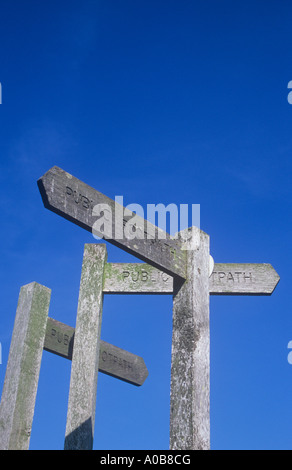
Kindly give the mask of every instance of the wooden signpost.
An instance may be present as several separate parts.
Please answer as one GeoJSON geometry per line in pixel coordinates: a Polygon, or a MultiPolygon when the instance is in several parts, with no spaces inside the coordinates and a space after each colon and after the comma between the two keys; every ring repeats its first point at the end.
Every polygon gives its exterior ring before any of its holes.
{"type": "Polygon", "coordinates": [[[172,237],[109,198],[58,167],[53,167],[37,182],[45,207],[98,236],[134,255],[145,263],[106,263],[106,247],[102,244],[85,244],[76,323],[75,329],[47,317],[50,295],[49,289],[34,283],[23,287],[20,296],[0,408],[0,448],[28,448],[42,349],[70,359],[72,363],[65,443],[65,449],[91,449],[93,444],[97,374],[98,370],[133,384],[141,386],[148,374],[143,359],[100,340],[103,294],[154,294],[173,295],[173,319],[170,402],[170,450],[210,449],[210,354],[209,295],[271,295],[279,281],[279,276],[270,264],[246,264],[210,263],[209,236],[196,226],[179,233],[177,238],[172,237]],[[109,223],[104,230],[99,223],[101,219],[109,223]],[[33,375],[27,372],[33,369],[33,375]]]}
{"type": "MultiPolygon", "coordinates": [[[[103,290],[103,294],[173,294],[173,326],[171,376],[170,431],[170,450],[210,449],[210,412],[209,405],[210,374],[209,351],[210,346],[209,311],[209,295],[271,295],[279,280],[279,276],[270,264],[215,264],[212,273],[209,272],[210,266],[209,237],[206,233],[195,227],[188,229],[188,249],[183,246],[181,240],[186,240],[186,231],[180,233],[178,239],[173,240],[168,234],[164,240],[159,239],[159,229],[138,218],[137,226],[143,236],[129,239],[123,235],[123,229],[129,221],[129,212],[107,197],[58,167],[53,167],[39,180],[38,184],[45,207],[51,210],[94,234],[94,226],[101,214],[96,208],[97,203],[110,208],[107,215],[113,229],[98,235],[148,263],[112,264],[105,264],[104,271],[105,276],[103,290]]],[[[130,218],[136,221],[135,214],[130,214],[130,218]]]]}

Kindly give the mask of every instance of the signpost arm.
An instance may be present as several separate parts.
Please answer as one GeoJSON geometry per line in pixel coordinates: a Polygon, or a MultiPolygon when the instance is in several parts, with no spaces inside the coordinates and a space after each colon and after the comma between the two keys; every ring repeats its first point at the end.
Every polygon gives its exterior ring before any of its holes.
{"type": "MultiPolygon", "coordinates": [[[[137,386],[142,386],[148,375],[148,371],[143,358],[134,354],[117,347],[104,341],[100,340],[99,365],[98,371],[137,386]]],[[[44,348],[45,350],[58,355],[67,359],[72,360],[74,342],[75,328],[69,326],[51,318],[48,318],[44,348]]]]}
{"type": "Polygon", "coordinates": [[[51,293],[50,289],[34,282],[21,287],[18,303],[5,378],[0,409],[0,450],[27,450],[29,446],[40,370],[51,293]]]}
{"type": "Polygon", "coordinates": [[[66,429],[65,450],[91,450],[93,443],[96,399],[97,375],[99,362],[100,336],[102,316],[103,288],[104,269],[107,255],[106,246],[102,244],[85,244],[79,296],[73,353],[66,429]]]}
{"type": "Polygon", "coordinates": [[[181,244],[179,240],[173,238],[168,234],[103,194],[61,169],[55,166],[38,180],[38,185],[45,207],[72,222],[115,245],[170,275],[174,275],[183,281],[185,277],[185,253],[181,248],[181,244]],[[127,234],[127,227],[129,231],[133,230],[135,236],[127,234]],[[103,231],[99,227],[102,219],[103,231]]]}
{"type": "Polygon", "coordinates": [[[187,280],[174,296],[173,301],[173,327],[172,350],[171,378],[170,429],[170,450],[202,450],[209,449],[210,445],[209,387],[209,372],[210,368],[209,349],[209,236],[195,227],[192,227],[191,249],[187,251],[187,280]]]}

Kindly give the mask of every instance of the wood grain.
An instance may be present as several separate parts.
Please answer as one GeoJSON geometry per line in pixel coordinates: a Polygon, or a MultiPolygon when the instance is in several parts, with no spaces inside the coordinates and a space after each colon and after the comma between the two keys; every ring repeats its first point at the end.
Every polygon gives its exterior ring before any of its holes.
{"type": "Polygon", "coordinates": [[[65,439],[65,450],[91,450],[93,445],[98,370],[100,346],[100,337],[102,317],[103,293],[102,294],[103,285],[104,267],[107,255],[105,244],[85,244],[80,285],[72,361],[68,404],[65,439]]]}
{"type": "Polygon", "coordinates": [[[193,243],[200,237],[200,242],[196,249],[188,251],[187,270],[188,279],[173,298],[173,323],[172,346],[171,373],[170,424],[170,450],[206,450],[210,448],[210,340],[209,315],[209,236],[198,229],[193,227],[193,243]]]}

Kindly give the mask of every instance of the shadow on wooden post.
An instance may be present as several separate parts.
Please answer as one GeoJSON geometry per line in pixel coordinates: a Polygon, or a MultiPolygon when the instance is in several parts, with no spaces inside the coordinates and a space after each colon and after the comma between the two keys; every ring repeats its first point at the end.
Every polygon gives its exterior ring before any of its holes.
{"type": "Polygon", "coordinates": [[[93,444],[93,427],[92,418],[90,417],[65,437],[65,441],[64,450],[92,450],[93,444]]]}

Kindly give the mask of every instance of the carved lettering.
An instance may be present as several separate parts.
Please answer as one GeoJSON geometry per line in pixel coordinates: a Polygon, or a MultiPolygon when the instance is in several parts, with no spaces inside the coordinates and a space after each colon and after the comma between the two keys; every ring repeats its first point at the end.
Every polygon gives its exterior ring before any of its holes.
{"type": "Polygon", "coordinates": [[[147,292],[160,292],[164,293],[171,292],[173,282],[172,277],[164,272],[141,263],[140,267],[138,263],[113,264],[109,263],[109,267],[106,273],[105,290],[106,293],[111,292],[147,292]]]}
{"type": "Polygon", "coordinates": [[[81,200],[82,196],[80,193],[78,197],[77,194],[77,193],[74,189],[73,194],[74,192],[74,200],[76,204],[79,204],[80,200],[81,200]]]}
{"type": "Polygon", "coordinates": [[[66,186],[66,195],[71,197],[72,196],[74,201],[76,204],[80,204],[80,206],[87,210],[92,206],[93,201],[92,201],[87,197],[84,195],[80,193],[78,195],[77,191],[68,186],[66,186]]]}
{"type": "Polygon", "coordinates": [[[102,361],[109,364],[113,366],[118,366],[126,371],[127,370],[131,370],[133,369],[133,365],[129,362],[122,358],[109,352],[103,351],[101,355],[102,361]]]}
{"type": "Polygon", "coordinates": [[[163,273],[162,272],[161,277],[164,282],[167,282],[170,278],[170,276],[165,273],[163,273]]]}
{"type": "Polygon", "coordinates": [[[132,276],[132,281],[135,282],[137,282],[139,278],[139,272],[134,273],[133,271],[131,278],[132,276]]]}
{"type": "Polygon", "coordinates": [[[148,279],[148,273],[146,271],[142,270],[141,273],[141,280],[143,281],[147,281],[148,279]]]}
{"type": "Polygon", "coordinates": [[[243,272],[233,272],[213,271],[212,276],[215,282],[219,284],[227,284],[225,283],[232,284],[252,283],[253,281],[252,273],[250,271],[249,273],[243,272]]]}
{"type": "Polygon", "coordinates": [[[58,331],[54,328],[52,328],[51,331],[51,336],[54,337],[59,344],[63,343],[66,347],[69,344],[70,340],[70,339],[69,335],[65,334],[61,333],[63,332],[58,331]]]}
{"type": "Polygon", "coordinates": [[[63,341],[63,334],[60,332],[58,332],[57,335],[57,341],[60,343],[64,342],[63,341]]]}
{"type": "Polygon", "coordinates": [[[90,201],[86,196],[82,196],[82,201],[83,199],[82,205],[85,209],[89,209],[90,207],[90,201]]]}
{"type": "Polygon", "coordinates": [[[170,276],[165,273],[161,272],[153,272],[152,270],[150,275],[148,271],[141,269],[139,272],[138,270],[132,271],[124,270],[122,273],[123,280],[125,280],[129,278],[130,281],[134,282],[134,283],[139,281],[142,282],[158,282],[160,277],[164,283],[169,282],[170,276]]]}
{"type": "Polygon", "coordinates": [[[107,353],[108,352],[104,351],[102,353],[102,359],[105,363],[107,359],[107,353]]]}
{"type": "Polygon", "coordinates": [[[70,196],[73,194],[73,190],[69,187],[67,185],[66,190],[66,194],[70,196]]]}
{"type": "Polygon", "coordinates": [[[244,277],[244,281],[248,280],[247,279],[251,282],[252,282],[252,275],[250,272],[249,275],[248,275],[244,273],[243,272],[244,277]]]}

